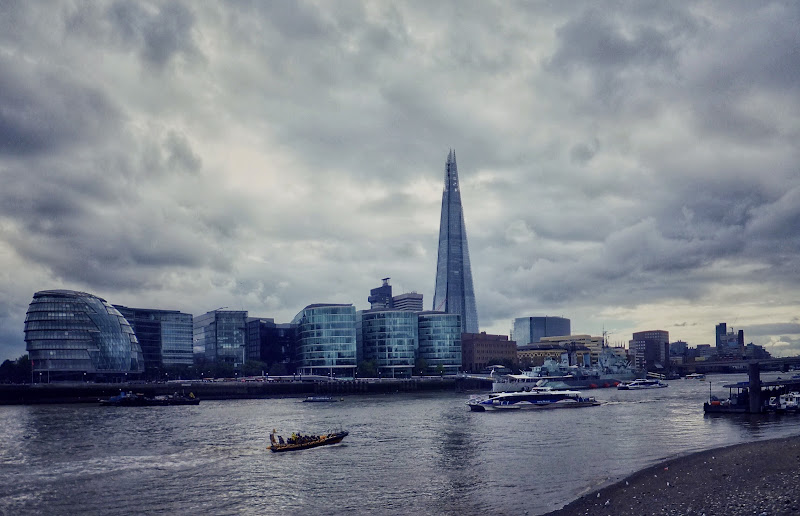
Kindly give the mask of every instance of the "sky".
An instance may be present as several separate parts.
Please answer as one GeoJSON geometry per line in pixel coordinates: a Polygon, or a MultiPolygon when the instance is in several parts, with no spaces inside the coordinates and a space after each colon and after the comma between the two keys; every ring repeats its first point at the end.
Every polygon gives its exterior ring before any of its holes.
{"type": "Polygon", "coordinates": [[[800,352],[800,2],[593,1],[589,2],[423,1],[32,2],[0,0],[0,360],[24,354],[24,315],[35,291],[67,288],[92,293],[114,304],[201,313],[225,306],[284,323],[311,303],[350,303],[365,310],[370,289],[389,276],[395,293],[419,292],[431,309],[445,162],[450,148],[456,152],[481,331],[508,335],[516,317],[550,315],[571,318],[573,334],[607,335],[612,344],[627,343],[634,331],[661,329],[691,345],[714,343],[714,325],[723,321],[778,357],[800,352]]]}

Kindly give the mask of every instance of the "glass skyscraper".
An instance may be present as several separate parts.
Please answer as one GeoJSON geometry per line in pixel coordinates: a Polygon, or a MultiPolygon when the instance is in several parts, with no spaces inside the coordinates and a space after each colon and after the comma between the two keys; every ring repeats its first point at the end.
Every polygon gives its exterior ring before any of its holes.
{"type": "Polygon", "coordinates": [[[444,188],[442,200],[436,281],[432,310],[461,315],[461,331],[468,333],[479,333],[478,317],[470,264],[466,232],[461,200],[455,152],[451,149],[446,160],[444,188]]]}

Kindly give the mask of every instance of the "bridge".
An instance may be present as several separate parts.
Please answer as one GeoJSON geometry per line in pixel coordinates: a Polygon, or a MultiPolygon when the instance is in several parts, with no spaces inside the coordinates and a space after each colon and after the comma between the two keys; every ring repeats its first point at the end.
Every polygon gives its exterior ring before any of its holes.
{"type": "Polygon", "coordinates": [[[747,372],[751,364],[758,364],[760,371],[787,371],[794,368],[800,368],[800,356],[786,357],[763,359],[744,359],[724,360],[704,361],[681,364],[672,364],[672,370],[683,375],[693,373],[736,372],[747,372]]]}

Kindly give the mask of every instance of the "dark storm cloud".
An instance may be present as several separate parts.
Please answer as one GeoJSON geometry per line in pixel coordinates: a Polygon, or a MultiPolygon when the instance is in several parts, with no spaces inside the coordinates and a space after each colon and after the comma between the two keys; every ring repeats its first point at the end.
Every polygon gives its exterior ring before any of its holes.
{"type": "Polygon", "coordinates": [[[0,76],[0,153],[22,156],[44,152],[51,152],[63,147],[85,140],[106,137],[119,118],[118,112],[102,90],[74,80],[56,69],[15,56],[0,53],[0,69],[5,70],[0,76]]]}

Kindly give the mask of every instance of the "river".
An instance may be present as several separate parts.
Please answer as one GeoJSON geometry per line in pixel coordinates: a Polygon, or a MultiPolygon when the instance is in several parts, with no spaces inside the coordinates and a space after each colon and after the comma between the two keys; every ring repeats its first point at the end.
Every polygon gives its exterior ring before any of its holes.
{"type": "MultiPolygon", "coordinates": [[[[560,507],[583,493],[668,457],[729,444],[800,434],[800,416],[703,415],[702,406],[711,388],[716,395],[727,394],[721,385],[747,379],[745,375],[710,375],[706,381],[674,380],[668,388],[644,391],[595,390],[590,393],[605,403],[598,407],[567,410],[472,413],[465,404],[469,394],[449,392],[346,396],[338,403],[301,403],[301,398],[205,401],[198,406],[124,408],[82,405],[0,406],[0,514],[416,514],[540,514],[560,507]],[[351,432],[342,444],[293,453],[271,454],[266,448],[272,427],[285,436],[294,431],[321,433],[342,428],[351,432]]],[[[761,379],[774,379],[779,374],[767,373],[761,379]]]]}

